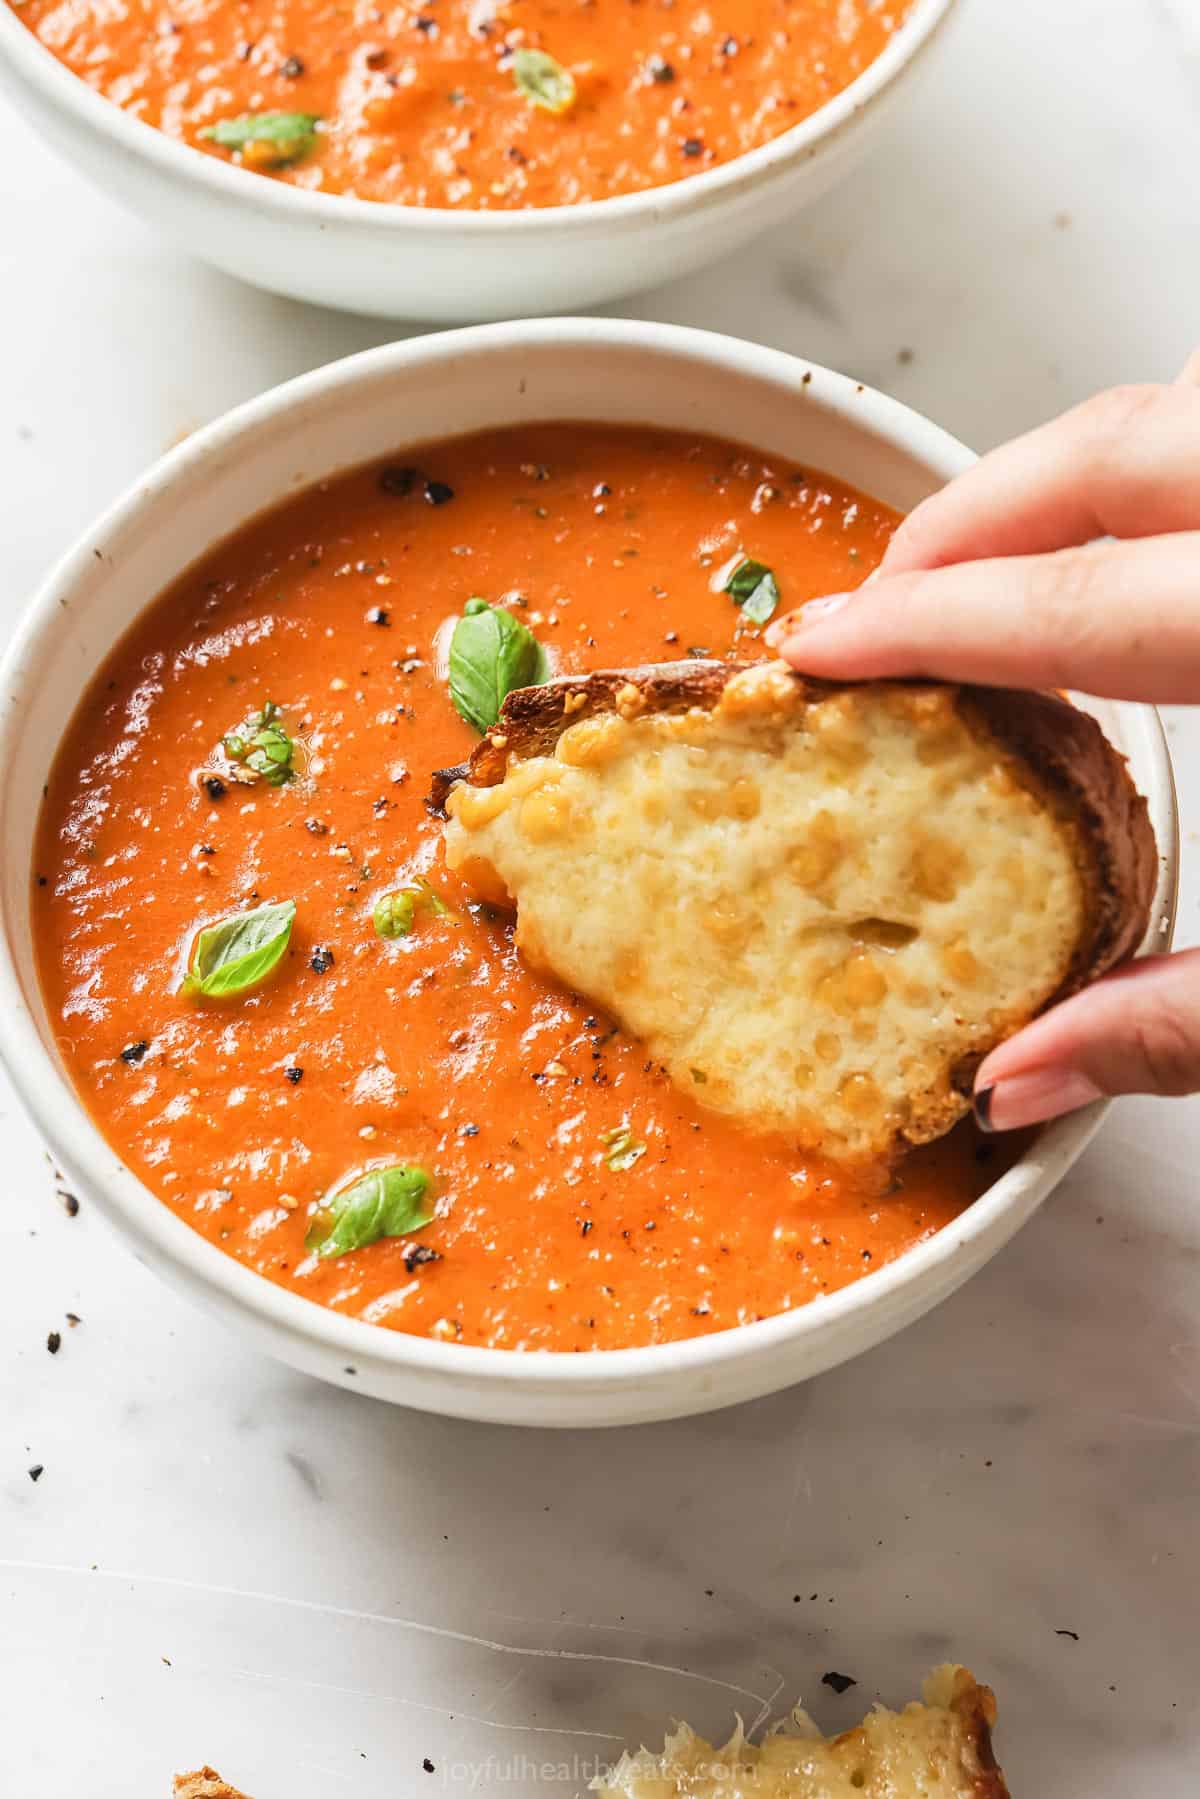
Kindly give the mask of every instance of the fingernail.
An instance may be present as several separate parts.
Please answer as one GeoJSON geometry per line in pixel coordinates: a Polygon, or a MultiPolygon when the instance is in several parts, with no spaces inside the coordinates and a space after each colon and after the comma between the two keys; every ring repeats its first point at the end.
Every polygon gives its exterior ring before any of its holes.
{"type": "Polygon", "coordinates": [[[840,594],[812,600],[769,626],[765,634],[765,639],[769,646],[776,647],[805,629],[824,622],[829,616],[842,608],[853,596],[849,594],[840,594]]]}
{"type": "Polygon", "coordinates": [[[1076,1071],[1045,1069],[1003,1079],[976,1090],[973,1101],[974,1116],[980,1128],[988,1133],[1006,1131],[1047,1121],[1078,1109],[1102,1097],[1101,1091],[1088,1077],[1076,1071]]]}

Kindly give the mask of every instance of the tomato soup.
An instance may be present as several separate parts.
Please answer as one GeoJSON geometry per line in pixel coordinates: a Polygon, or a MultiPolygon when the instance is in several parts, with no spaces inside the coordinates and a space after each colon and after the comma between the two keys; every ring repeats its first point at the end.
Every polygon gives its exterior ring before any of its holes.
{"type": "Polygon", "coordinates": [[[954,1218],[998,1170],[997,1151],[965,1128],[889,1170],[839,1171],[704,1111],[590,1004],[527,967],[513,949],[511,919],[483,907],[443,866],[440,821],[426,806],[432,770],[461,761],[479,738],[450,701],[447,642],[464,614],[499,605],[538,643],[549,668],[584,670],[695,655],[762,655],[761,623],[747,619],[719,573],[741,553],[775,572],[781,607],[857,583],[876,563],[896,520],[887,508],[824,476],[726,443],[643,430],[554,423],[439,444],[322,484],[250,524],[154,602],[101,668],[66,734],[50,777],[36,850],[34,904],[40,977],[62,1056],[89,1111],[127,1164],[188,1225],[259,1274],[338,1312],[449,1341],[528,1349],[593,1350],[690,1337],[783,1311],[862,1278],[954,1218]],[[394,1166],[424,1171],[423,1223],[333,1255],[307,1246],[334,1193],[394,1166]],[[220,921],[268,908],[291,933],[266,979],[223,998],[194,989],[220,921]]]}
{"type": "Polygon", "coordinates": [[[410,0],[389,9],[361,0],[170,0],[152,9],[118,0],[8,0],[45,46],[100,94],[172,137],[306,189],[437,208],[524,208],[576,203],[656,187],[723,163],[778,136],[838,94],[878,56],[908,11],[908,0],[625,0],[410,0]]]}

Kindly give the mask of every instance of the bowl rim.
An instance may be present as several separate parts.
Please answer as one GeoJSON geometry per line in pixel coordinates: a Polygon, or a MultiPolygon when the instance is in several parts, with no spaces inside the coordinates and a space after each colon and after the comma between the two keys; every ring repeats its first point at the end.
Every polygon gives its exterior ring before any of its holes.
{"type": "MultiPolygon", "coordinates": [[[[18,1094],[54,1150],[132,1239],[186,1274],[191,1287],[284,1335],[361,1367],[402,1371],[491,1388],[597,1389],[702,1372],[808,1338],[831,1336],[859,1313],[884,1312],[910,1289],[954,1283],[954,1266],[977,1242],[1018,1227],[1090,1139],[1111,1102],[1103,1100],[1044,1129],[1030,1149],[953,1221],[859,1281],[779,1314],[695,1338],[584,1354],[441,1343],[338,1313],[249,1269],[191,1228],[125,1166],[89,1115],[67,1074],[56,1063],[26,1002],[5,911],[0,918],[0,1056],[18,1094]]],[[[218,458],[227,462],[291,410],[313,402],[345,406],[360,388],[412,366],[547,346],[585,351],[637,349],[773,384],[791,394],[802,376],[806,403],[863,424],[883,443],[953,473],[973,463],[973,452],[922,415],[860,382],[780,350],[689,327],[604,318],[566,318],[475,326],[394,342],[347,357],[279,385],[220,416],[157,460],[104,511],[55,565],[25,609],[0,660],[0,771],[22,727],[29,657],[69,629],[73,614],[63,601],[96,566],[97,546],[159,515],[151,529],[164,529],[164,505],[173,491],[218,458]]],[[[1156,822],[1161,873],[1152,928],[1160,933],[1156,946],[1168,947],[1175,919],[1178,872],[1178,828],[1171,763],[1161,720],[1153,707],[1122,704],[1122,711],[1142,717],[1165,818],[1156,822]]],[[[0,782],[0,839],[7,805],[0,782]]]]}
{"type": "Polygon", "coordinates": [[[357,225],[386,232],[421,229],[436,237],[464,234],[482,239],[515,233],[534,238],[598,226],[635,231],[667,214],[688,217],[767,180],[785,168],[812,158],[900,77],[939,32],[957,0],[911,0],[910,12],[881,52],[846,88],[804,119],[767,143],[708,169],[656,187],[602,199],[542,208],[490,210],[423,207],[316,191],[270,180],[208,155],[137,118],[96,91],[52,54],[13,8],[0,0],[0,58],[53,109],[71,113],[79,124],[113,140],[125,154],[151,163],[160,174],[206,190],[215,201],[228,201],[284,223],[309,219],[323,227],[357,225]]]}

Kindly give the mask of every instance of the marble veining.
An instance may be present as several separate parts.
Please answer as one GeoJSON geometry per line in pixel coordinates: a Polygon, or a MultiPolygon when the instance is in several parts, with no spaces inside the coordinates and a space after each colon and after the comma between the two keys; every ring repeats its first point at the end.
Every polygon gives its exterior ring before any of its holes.
{"type": "MultiPolygon", "coordinates": [[[[305,1380],[256,1357],[166,1291],[114,1241],[86,1202],[70,1217],[36,1136],[0,1080],[0,1675],[5,1777],[15,1795],[166,1799],[171,1770],[209,1760],[259,1799],[406,1799],[438,1789],[571,1799],[600,1761],[683,1713],[711,1733],[778,1713],[800,1695],[827,1728],[848,1725],[875,1696],[905,1700],[930,1662],[960,1654],[1000,1691],[1000,1747],[1015,1795],[1191,1797],[1200,1742],[1195,1692],[1200,1460],[1200,1108],[1135,1100],[1120,1107],[1053,1202],[978,1279],[901,1338],[814,1383],[740,1410],[663,1427],[597,1435],[508,1431],[407,1414],[305,1380]],[[821,1682],[831,1669],[857,1681],[839,1697],[821,1682]]],[[[1194,172],[1200,161],[1200,46],[1193,0],[968,0],[946,64],[870,165],[810,214],[724,265],[619,310],[741,333],[843,368],[908,400],[981,449],[1115,380],[1170,377],[1200,335],[1194,172]]],[[[9,630],[25,593],[86,520],[161,449],[224,407],[317,363],[396,335],[386,325],[300,308],[192,265],[100,199],[4,111],[0,152],[23,184],[6,195],[0,249],[0,503],[6,560],[0,630],[9,630]]],[[[1185,826],[1180,940],[1199,942],[1200,723],[1179,711],[1169,720],[1185,826]]]]}

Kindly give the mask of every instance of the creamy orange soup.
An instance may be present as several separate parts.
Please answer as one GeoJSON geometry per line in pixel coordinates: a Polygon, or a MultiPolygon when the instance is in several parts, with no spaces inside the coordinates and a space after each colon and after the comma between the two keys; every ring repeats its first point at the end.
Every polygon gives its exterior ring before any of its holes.
{"type": "Polygon", "coordinates": [[[442,208],[522,208],[577,203],[659,186],[723,163],[780,135],[842,91],[879,55],[908,10],[909,0],[585,0],[414,0],[389,8],[362,0],[171,0],[150,8],[120,0],[7,0],[48,49],[103,96],[178,140],[300,187],[373,200],[442,208]]]}
{"type": "Polygon", "coordinates": [[[896,519],[887,508],[825,476],[725,443],[642,430],[554,424],[438,444],[309,490],[223,544],[153,603],[97,674],[53,764],[37,843],[34,898],[40,977],[62,1054],[86,1106],[129,1166],[190,1226],[258,1273],[324,1306],[395,1329],[473,1344],[584,1351],[691,1337],[796,1307],[871,1273],[954,1218],[998,1171],[997,1151],[964,1128],[891,1170],[848,1172],[739,1131],[680,1092],[608,1018],[524,965],[513,949],[511,920],[481,907],[443,867],[440,823],[424,805],[432,769],[459,762],[479,739],[449,701],[447,639],[470,597],[504,605],[562,669],[585,670],[700,653],[761,655],[761,633],[713,577],[739,551],[774,569],[783,606],[857,583],[876,563],[896,519]],[[331,1194],[372,1170],[398,1163],[427,1172],[429,1223],[332,1257],[305,1248],[331,1194]],[[182,983],[203,928],[269,903],[297,907],[287,951],[262,985],[229,999],[191,995],[182,983]],[[233,757],[268,704],[293,753],[284,780],[267,780],[233,757]],[[376,907],[408,893],[408,934],[379,936],[376,907]]]}

